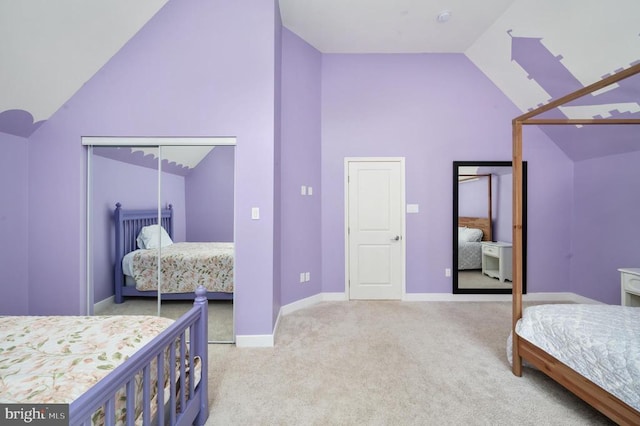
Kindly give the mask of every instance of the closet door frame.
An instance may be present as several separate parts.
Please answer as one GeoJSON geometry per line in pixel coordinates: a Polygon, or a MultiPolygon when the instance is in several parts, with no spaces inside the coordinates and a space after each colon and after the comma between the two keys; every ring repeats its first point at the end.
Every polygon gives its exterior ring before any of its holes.
{"type": "MultiPolygon", "coordinates": [[[[87,147],[86,188],[86,253],[86,315],[94,315],[94,291],[92,237],[93,216],[92,207],[92,161],[93,147],[159,147],[158,163],[158,193],[157,200],[158,213],[160,217],[161,203],[162,146],[236,146],[236,137],[119,137],[97,136],[82,137],[82,145],[87,147]]],[[[158,310],[162,299],[158,296],[158,310]]]]}

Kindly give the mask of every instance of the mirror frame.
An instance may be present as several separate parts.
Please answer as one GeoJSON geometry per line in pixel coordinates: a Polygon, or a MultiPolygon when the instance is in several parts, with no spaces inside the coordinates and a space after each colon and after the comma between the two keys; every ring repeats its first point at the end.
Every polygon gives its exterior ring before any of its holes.
{"type": "MultiPolygon", "coordinates": [[[[458,287],[458,252],[457,248],[458,232],[459,201],[458,176],[460,167],[474,166],[481,167],[512,167],[512,161],[453,161],[453,196],[452,231],[452,266],[453,294],[512,294],[512,289],[470,289],[466,288],[462,289],[458,287]]],[[[522,282],[522,286],[523,294],[526,294],[527,262],[527,162],[523,160],[522,165],[523,202],[522,229],[523,236],[522,239],[523,244],[522,251],[522,269],[523,273],[522,282]]]]}

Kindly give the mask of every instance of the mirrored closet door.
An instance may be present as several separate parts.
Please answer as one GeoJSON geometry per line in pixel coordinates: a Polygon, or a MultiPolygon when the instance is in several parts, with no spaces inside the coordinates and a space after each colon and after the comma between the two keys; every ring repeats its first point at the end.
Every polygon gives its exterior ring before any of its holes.
{"type": "Polygon", "coordinates": [[[234,247],[234,185],[235,147],[225,138],[222,145],[204,144],[201,138],[181,138],[171,145],[172,138],[162,138],[157,146],[149,143],[159,138],[88,138],[88,169],[88,230],[89,298],[96,314],[146,314],[177,318],[193,305],[193,288],[199,284],[207,286],[209,299],[209,342],[233,343],[234,247]],[[99,145],[106,141],[113,145],[99,145]],[[198,144],[187,145],[190,140],[198,144]]]}
{"type": "Polygon", "coordinates": [[[161,315],[176,319],[192,306],[192,296],[185,300],[176,295],[190,292],[193,287],[202,284],[207,287],[209,302],[209,340],[217,342],[234,342],[233,323],[234,255],[234,180],[235,146],[160,146],[162,161],[160,204],[166,213],[172,217],[171,240],[161,245],[163,264],[161,279],[162,292],[161,315]]]}

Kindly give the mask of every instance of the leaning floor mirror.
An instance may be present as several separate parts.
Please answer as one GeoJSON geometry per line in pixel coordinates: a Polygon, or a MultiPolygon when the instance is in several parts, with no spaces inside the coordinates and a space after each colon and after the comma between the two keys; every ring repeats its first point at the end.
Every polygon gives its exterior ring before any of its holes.
{"type": "MultiPolygon", "coordinates": [[[[512,236],[513,232],[512,221],[513,178],[511,161],[454,161],[453,166],[453,275],[453,294],[511,294],[513,280],[512,273],[513,259],[512,236]]],[[[523,291],[526,292],[526,204],[527,164],[523,162],[523,291]]]]}

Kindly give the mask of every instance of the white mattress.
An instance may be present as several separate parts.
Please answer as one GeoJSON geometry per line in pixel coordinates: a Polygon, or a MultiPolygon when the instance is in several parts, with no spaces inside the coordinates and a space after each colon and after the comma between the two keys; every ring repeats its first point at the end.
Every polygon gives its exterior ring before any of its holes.
{"type": "MultiPolygon", "coordinates": [[[[608,305],[590,305],[573,304],[569,305],[540,305],[526,308],[516,326],[516,334],[548,353],[582,375],[636,409],[640,411],[640,308],[608,305]]],[[[511,346],[508,342],[508,356],[511,363],[511,346]]]]}

